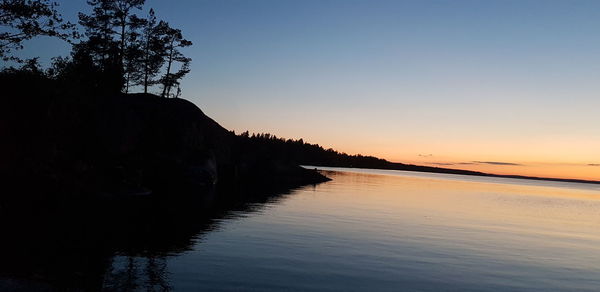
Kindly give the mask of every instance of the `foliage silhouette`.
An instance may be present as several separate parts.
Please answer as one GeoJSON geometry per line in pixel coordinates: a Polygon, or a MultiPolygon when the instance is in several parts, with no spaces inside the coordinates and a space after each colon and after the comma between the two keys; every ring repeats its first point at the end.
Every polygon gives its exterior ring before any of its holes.
{"type": "Polygon", "coordinates": [[[22,49],[24,41],[40,35],[58,37],[72,42],[72,51],[70,57],[56,57],[47,72],[49,78],[65,80],[82,81],[71,85],[82,90],[87,89],[90,93],[115,94],[122,92],[126,93],[137,87],[141,88],[144,93],[148,93],[155,85],[161,85],[161,97],[180,96],[180,81],[190,70],[191,59],[184,56],[180,49],[193,44],[184,38],[180,29],[172,28],[167,22],[158,19],[153,9],[149,9],[147,17],[140,17],[136,13],[144,8],[144,0],[87,0],[91,8],[91,13],[78,13],[79,27],[84,31],[81,35],[77,30],[75,25],[68,22],[64,22],[56,9],[58,4],[44,0],[1,0],[0,5],[0,26],[5,26],[8,31],[0,33],[0,58],[6,61],[26,62],[20,58],[12,54],[15,50],[22,49]],[[176,95],[170,92],[177,88],[176,95]],[[73,76],[74,71],[80,76],[73,76]]]}
{"type": "Polygon", "coordinates": [[[5,62],[10,60],[20,62],[24,60],[10,54],[14,51],[22,49],[24,41],[43,35],[68,39],[71,37],[77,37],[77,33],[74,29],[74,25],[68,22],[64,22],[61,16],[56,9],[59,4],[46,0],[0,0],[0,27],[4,27],[6,31],[0,32],[0,56],[5,62]]]}
{"type": "Polygon", "coordinates": [[[163,86],[161,97],[169,97],[171,90],[174,86],[178,86],[179,90],[179,80],[183,78],[190,71],[189,66],[191,59],[186,57],[180,52],[179,48],[187,47],[192,45],[192,42],[183,38],[181,30],[167,27],[165,33],[167,40],[166,50],[167,52],[167,67],[165,75],[160,80],[163,86]],[[180,70],[172,74],[171,69],[174,62],[178,62],[181,63],[180,70]]]}

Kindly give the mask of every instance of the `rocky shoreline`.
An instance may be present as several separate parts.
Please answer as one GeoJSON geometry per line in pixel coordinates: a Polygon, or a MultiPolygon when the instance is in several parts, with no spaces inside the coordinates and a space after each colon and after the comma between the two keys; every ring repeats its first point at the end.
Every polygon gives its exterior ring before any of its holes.
{"type": "Polygon", "coordinates": [[[329,180],[316,171],[269,157],[252,155],[251,150],[236,144],[236,136],[205,115],[197,106],[183,99],[168,99],[149,94],[124,94],[115,96],[71,97],[54,96],[49,101],[37,103],[30,95],[18,97],[5,104],[0,133],[4,142],[0,151],[1,159],[6,162],[0,166],[0,173],[18,194],[4,196],[3,200],[9,199],[24,199],[30,196],[45,200],[52,200],[52,195],[62,198],[141,196],[155,194],[168,194],[172,196],[183,194],[203,194],[206,189],[236,185],[242,188],[258,188],[287,189],[303,185],[323,182],[329,180]]]}

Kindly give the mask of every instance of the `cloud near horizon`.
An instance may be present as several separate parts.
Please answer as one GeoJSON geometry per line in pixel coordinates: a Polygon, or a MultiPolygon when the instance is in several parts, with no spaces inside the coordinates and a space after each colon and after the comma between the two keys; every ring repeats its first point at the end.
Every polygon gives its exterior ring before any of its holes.
{"type": "Polygon", "coordinates": [[[521,164],[506,162],[488,161],[472,161],[472,163],[481,164],[499,165],[516,166],[524,166],[521,164]]]}
{"type": "Polygon", "coordinates": [[[600,163],[589,163],[591,164],[587,164],[587,166],[597,166],[595,167],[600,166],[600,163]]]}
{"type": "MultiPolygon", "coordinates": [[[[509,166],[525,166],[522,164],[508,162],[488,161],[472,161],[470,162],[463,162],[453,163],[433,162],[428,164],[430,164],[443,166],[464,165],[469,165],[486,164],[490,165],[509,166]]],[[[587,164],[590,166],[600,166],[600,164],[587,164]]]]}

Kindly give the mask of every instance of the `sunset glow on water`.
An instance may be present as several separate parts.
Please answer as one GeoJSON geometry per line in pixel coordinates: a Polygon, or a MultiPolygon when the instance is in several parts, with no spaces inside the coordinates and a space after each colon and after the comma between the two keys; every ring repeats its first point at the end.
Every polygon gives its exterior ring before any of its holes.
{"type": "MultiPolygon", "coordinates": [[[[258,204],[253,212],[237,212],[220,221],[218,228],[199,237],[191,251],[165,258],[165,280],[174,289],[189,291],[201,289],[227,291],[239,289],[269,291],[441,291],[595,291],[600,283],[600,230],[600,187],[593,185],[390,171],[327,168],[323,173],[334,179],[327,183],[304,187],[264,205],[258,204]]],[[[127,268],[127,261],[116,258],[114,271],[127,268]]],[[[137,258],[134,263],[145,264],[145,258],[137,258]]]]}

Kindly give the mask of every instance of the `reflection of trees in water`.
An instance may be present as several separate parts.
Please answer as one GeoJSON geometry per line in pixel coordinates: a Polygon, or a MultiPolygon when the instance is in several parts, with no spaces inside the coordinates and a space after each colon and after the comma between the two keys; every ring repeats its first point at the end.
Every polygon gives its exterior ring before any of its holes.
{"type": "Polygon", "coordinates": [[[6,231],[0,246],[0,290],[10,288],[1,278],[17,279],[26,286],[22,291],[28,291],[27,286],[42,284],[63,290],[81,289],[86,290],[129,291],[133,290],[160,291],[170,290],[167,258],[192,249],[205,234],[218,228],[223,219],[234,219],[260,210],[268,203],[276,203],[290,190],[265,192],[231,191],[211,193],[191,198],[143,200],[105,204],[93,203],[59,208],[48,214],[32,213],[26,216],[0,213],[0,228],[6,231]]]}
{"type": "Polygon", "coordinates": [[[169,283],[167,267],[167,257],[163,256],[149,256],[143,257],[127,256],[125,257],[117,257],[116,259],[121,261],[117,263],[113,262],[106,272],[102,286],[102,290],[117,291],[133,291],[137,290],[152,291],[167,291],[171,290],[169,283]]]}

